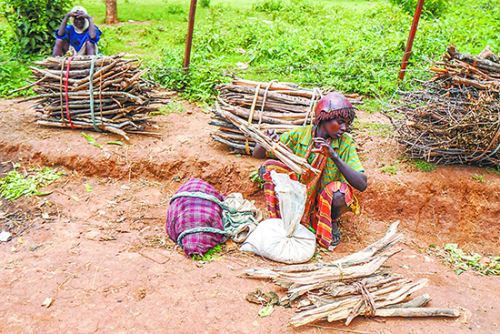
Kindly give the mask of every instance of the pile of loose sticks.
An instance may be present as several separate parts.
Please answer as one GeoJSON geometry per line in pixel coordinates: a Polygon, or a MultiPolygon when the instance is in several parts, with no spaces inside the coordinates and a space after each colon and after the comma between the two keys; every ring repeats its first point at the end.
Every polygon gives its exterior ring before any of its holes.
{"type": "Polygon", "coordinates": [[[500,166],[500,59],[487,48],[478,56],[474,56],[458,53],[454,47],[449,47],[442,61],[438,62],[430,69],[434,74],[434,78],[422,83],[422,89],[409,92],[401,92],[402,98],[396,109],[405,117],[397,121],[398,139],[405,147],[408,154],[413,158],[418,158],[437,163],[448,164],[472,164],[490,166],[500,166]]]}
{"type": "Polygon", "coordinates": [[[334,321],[345,320],[345,324],[349,325],[353,319],[359,316],[378,317],[457,317],[461,314],[455,309],[431,308],[423,307],[431,300],[427,294],[411,299],[411,295],[426,285],[427,281],[423,279],[414,281],[382,269],[382,265],[393,255],[402,250],[393,248],[404,237],[397,231],[398,221],[389,226],[386,236],[358,252],[329,263],[321,263],[285,266],[268,269],[257,268],[247,270],[244,275],[249,278],[264,279],[271,279],[274,283],[287,290],[287,294],[280,301],[281,305],[295,303],[298,313],[290,319],[291,326],[298,327],[321,320],[334,321]]]}
{"type": "Polygon", "coordinates": [[[162,101],[162,97],[154,92],[152,83],[142,78],[144,71],[140,70],[138,60],[124,58],[122,54],[113,56],[99,56],[53,57],[40,61],[35,62],[36,67],[30,67],[37,80],[31,85],[37,95],[24,100],[38,100],[35,110],[39,112],[37,123],[44,126],[90,130],[114,133],[128,140],[129,133],[157,135],[146,128],[150,125],[148,113],[157,109],[154,103],[162,101]]]}

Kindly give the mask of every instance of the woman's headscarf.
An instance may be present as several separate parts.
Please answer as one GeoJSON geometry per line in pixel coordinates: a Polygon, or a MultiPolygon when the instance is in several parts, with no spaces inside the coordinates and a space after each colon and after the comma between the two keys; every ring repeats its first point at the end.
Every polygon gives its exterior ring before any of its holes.
{"type": "Polygon", "coordinates": [[[322,121],[325,121],[333,119],[342,119],[348,126],[351,125],[355,117],[355,109],[349,101],[345,96],[337,92],[332,92],[323,97],[317,104],[315,109],[315,113],[314,124],[317,125],[322,121]]]}
{"type": "MultiPolygon", "coordinates": [[[[70,17],[70,22],[73,26],[76,32],[80,34],[87,30],[89,26],[89,22],[88,19],[85,19],[85,23],[83,29],[80,29],[74,26],[74,17],[70,17]]],[[[85,8],[81,6],[76,6],[72,8],[71,12],[81,11],[82,12],[86,14],[88,14],[85,8]]]]}

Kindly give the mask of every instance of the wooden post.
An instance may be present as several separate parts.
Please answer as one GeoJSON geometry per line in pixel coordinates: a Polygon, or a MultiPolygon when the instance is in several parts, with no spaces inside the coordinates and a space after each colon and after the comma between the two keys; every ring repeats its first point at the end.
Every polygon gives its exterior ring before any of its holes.
{"type": "Polygon", "coordinates": [[[187,33],[185,49],[183,67],[185,71],[189,70],[192,44],[194,25],[196,9],[197,4],[197,0],[191,0],[190,7],[190,9],[188,21],[188,31],[187,33]]]}
{"type": "Polygon", "coordinates": [[[418,24],[424,4],[424,0],[418,0],[416,10],[413,19],[407,42],[399,74],[399,80],[403,80],[405,75],[406,69],[410,55],[411,55],[412,47],[418,24]]]}

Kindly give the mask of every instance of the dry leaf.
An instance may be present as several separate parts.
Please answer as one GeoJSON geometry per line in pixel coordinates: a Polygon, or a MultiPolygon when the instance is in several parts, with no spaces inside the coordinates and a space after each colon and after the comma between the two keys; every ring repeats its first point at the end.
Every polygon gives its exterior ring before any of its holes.
{"type": "Polygon", "coordinates": [[[258,315],[261,317],[265,317],[270,316],[273,312],[274,308],[275,307],[271,304],[265,306],[259,310],[258,315]]]}

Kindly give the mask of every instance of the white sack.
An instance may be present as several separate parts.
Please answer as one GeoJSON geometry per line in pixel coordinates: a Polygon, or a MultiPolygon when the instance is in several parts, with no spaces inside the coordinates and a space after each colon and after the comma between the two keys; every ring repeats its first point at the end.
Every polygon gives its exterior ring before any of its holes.
{"type": "Polygon", "coordinates": [[[301,263],[306,262],[311,259],[315,252],[316,242],[315,235],[300,223],[304,210],[306,198],[306,187],[299,182],[291,180],[287,174],[282,174],[272,171],[271,175],[279,201],[280,211],[282,219],[269,219],[260,223],[247,239],[240,249],[243,251],[248,251],[278,262],[289,263],[301,263]]]}

